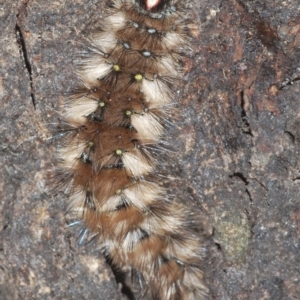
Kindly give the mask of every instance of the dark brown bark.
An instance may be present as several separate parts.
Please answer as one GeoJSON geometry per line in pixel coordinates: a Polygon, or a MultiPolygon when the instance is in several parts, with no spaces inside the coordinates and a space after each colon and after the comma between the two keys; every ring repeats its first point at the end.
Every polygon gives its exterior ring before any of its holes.
{"type": "MultiPolygon", "coordinates": [[[[172,167],[179,178],[176,184],[186,202],[199,207],[208,220],[206,231],[213,233],[208,240],[207,257],[204,263],[206,281],[211,291],[210,299],[298,299],[300,292],[300,207],[299,203],[300,103],[300,15],[298,0],[287,1],[271,0],[244,1],[198,0],[195,9],[200,11],[201,33],[196,45],[196,55],[187,61],[191,71],[179,105],[182,116],[173,146],[178,149],[176,164],[172,167]]],[[[74,57],[84,47],[81,43],[84,35],[98,26],[103,16],[104,2],[95,0],[61,1],[38,0],[20,1],[8,0],[0,4],[1,26],[0,55],[1,59],[0,80],[0,197],[1,205],[0,226],[1,230],[0,253],[0,299],[123,299],[110,267],[96,247],[77,247],[75,231],[67,228],[64,215],[66,196],[61,193],[54,193],[49,183],[53,168],[54,147],[52,130],[59,121],[57,115],[65,93],[74,87],[76,79],[73,69],[74,57]]]]}

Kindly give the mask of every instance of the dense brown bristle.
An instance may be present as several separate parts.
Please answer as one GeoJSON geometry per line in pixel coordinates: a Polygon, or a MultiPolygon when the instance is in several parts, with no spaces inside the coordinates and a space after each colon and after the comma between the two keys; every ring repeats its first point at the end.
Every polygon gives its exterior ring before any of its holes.
{"type": "Polygon", "coordinates": [[[97,238],[106,255],[110,257],[112,263],[122,270],[135,269],[147,286],[146,290],[154,299],[169,300],[204,300],[207,290],[204,285],[200,265],[203,254],[203,239],[194,230],[195,220],[189,208],[169,196],[167,190],[157,175],[165,149],[160,147],[169,124],[176,90],[180,87],[182,72],[181,59],[184,51],[190,48],[190,32],[194,27],[182,0],[113,0],[112,8],[103,25],[103,29],[91,36],[92,44],[89,55],[82,63],[78,71],[81,80],[83,84],[66,103],[66,120],[70,129],[60,150],[61,166],[65,171],[68,180],[67,189],[70,194],[70,209],[74,218],[78,219],[83,228],[80,243],[86,234],[97,238]]]}

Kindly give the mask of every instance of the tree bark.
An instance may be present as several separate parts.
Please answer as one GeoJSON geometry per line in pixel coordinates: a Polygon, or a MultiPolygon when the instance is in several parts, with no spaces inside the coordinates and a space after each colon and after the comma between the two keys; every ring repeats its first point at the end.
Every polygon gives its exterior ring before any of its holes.
{"type": "MultiPolygon", "coordinates": [[[[178,106],[181,113],[178,130],[168,132],[176,150],[176,163],[169,167],[177,178],[176,183],[184,201],[200,210],[199,218],[205,218],[204,230],[209,236],[207,242],[207,256],[203,264],[205,278],[210,291],[210,299],[298,299],[300,292],[300,207],[299,203],[300,185],[299,162],[300,140],[300,22],[299,1],[259,0],[197,0],[194,9],[198,12],[201,25],[199,38],[195,43],[195,56],[186,59],[189,72],[178,106]]],[[[55,137],[52,130],[60,122],[59,113],[64,95],[73,89],[77,81],[73,66],[79,51],[86,47],[84,38],[103,21],[105,2],[97,0],[58,1],[42,0],[9,0],[0,3],[1,27],[0,61],[0,160],[2,167],[0,171],[0,227],[1,231],[0,250],[0,299],[126,299],[115,279],[115,275],[97,247],[76,247],[76,233],[66,226],[65,211],[67,197],[63,192],[55,193],[49,182],[54,170],[55,137]]]]}

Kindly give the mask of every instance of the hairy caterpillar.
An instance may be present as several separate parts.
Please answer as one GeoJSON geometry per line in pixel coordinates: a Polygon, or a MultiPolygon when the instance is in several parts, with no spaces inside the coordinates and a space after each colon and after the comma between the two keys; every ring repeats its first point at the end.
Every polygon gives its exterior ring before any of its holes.
{"type": "Polygon", "coordinates": [[[168,197],[166,188],[160,182],[157,175],[159,157],[164,150],[161,146],[170,108],[174,97],[174,88],[182,74],[181,55],[189,46],[190,37],[193,27],[190,15],[186,13],[186,2],[181,0],[113,0],[110,7],[110,14],[106,19],[100,31],[92,35],[89,55],[83,61],[79,69],[82,87],[78,89],[66,104],[66,112],[65,116],[68,127],[63,145],[59,152],[60,163],[70,196],[70,209],[77,225],[82,226],[81,239],[96,237],[105,253],[118,268],[125,271],[135,269],[144,281],[154,299],[204,299],[207,292],[200,267],[200,263],[203,253],[202,238],[194,233],[194,217],[189,209],[174,199],[168,197]]]}

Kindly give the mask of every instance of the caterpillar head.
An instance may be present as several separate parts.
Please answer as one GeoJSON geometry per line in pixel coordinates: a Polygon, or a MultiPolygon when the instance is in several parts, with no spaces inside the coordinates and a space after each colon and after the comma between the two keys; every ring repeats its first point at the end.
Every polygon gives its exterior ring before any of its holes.
{"type": "Polygon", "coordinates": [[[150,12],[161,12],[170,1],[168,0],[137,0],[137,1],[142,8],[150,12]]]}

